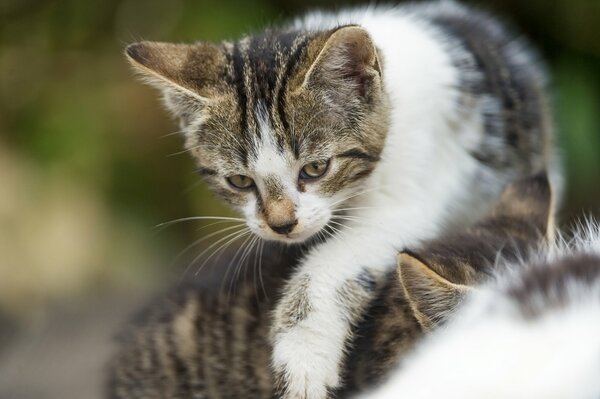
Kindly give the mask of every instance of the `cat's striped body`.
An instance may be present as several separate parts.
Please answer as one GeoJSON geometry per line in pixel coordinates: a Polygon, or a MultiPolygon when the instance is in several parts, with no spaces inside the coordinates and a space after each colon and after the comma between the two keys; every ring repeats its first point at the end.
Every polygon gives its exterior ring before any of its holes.
{"type": "MultiPolygon", "coordinates": [[[[107,398],[129,399],[254,398],[272,398],[274,381],[269,365],[271,350],[268,340],[269,327],[268,318],[277,289],[283,283],[285,274],[271,269],[273,265],[282,270],[286,269],[281,263],[290,263],[294,261],[277,256],[280,252],[275,250],[273,258],[266,250],[264,268],[273,272],[265,285],[266,295],[255,281],[246,280],[238,282],[234,295],[226,295],[226,290],[221,290],[223,273],[215,270],[216,276],[204,281],[178,287],[168,295],[152,304],[125,333],[121,339],[120,351],[110,365],[110,378],[107,385],[107,398]]],[[[225,269],[231,259],[223,258],[219,265],[225,269]]]]}

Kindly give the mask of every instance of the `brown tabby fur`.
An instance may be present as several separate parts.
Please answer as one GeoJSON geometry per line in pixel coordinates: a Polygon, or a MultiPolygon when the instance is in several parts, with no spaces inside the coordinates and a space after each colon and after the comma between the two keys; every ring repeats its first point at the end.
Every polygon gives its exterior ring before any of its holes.
{"type": "MultiPolygon", "coordinates": [[[[219,196],[235,207],[243,204],[250,191],[231,190],[223,177],[230,175],[251,175],[248,168],[257,151],[256,141],[261,139],[260,122],[256,116],[262,112],[268,120],[280,151],[306,163],[329,158],[329,146],[340,166],[335,173],[329,174],[322,179],[319,189],[322,195],[331,195],[343,189],[355,186],[373,171],[383,148],[388,125],[389,113],[388,99],[381,86],[381,65],[376,49],[365,29],[353,26],[345,26],[325,32],[269,31],[233,42],[214,44],[201,42],[189,45],[153,42],[138,42],[127,47],[126,55],[133,67],[147,81],[161,90],[167,107],[179,118],[186,141],[185,147],[196,159],[199,171],[219,196]],[[353,61],[340,68],[336,59],[350,56],[353,61]],[[362,62],[369,68],[359,67],[362,62]],[[332,71],[331,64],[339,67],[332,71]]],[[[269,203],[280,197],[276,185],[267,183],[267,192],[260,193],[264,211],[269,215],[269,203]]],[[[299,190],[304,191],[304,182],[299,182],[299,190]]]]}
{"type": "MultiPolygon", "coordinates": [[[[278,292],[298,255],[274,250],[262,261],[272,273],[264,293],[253,279],[241,281],[234,297],[218,294],[220,275],[180,289],[150,308],[142,322],[130,329],[123,342],[122,348],[110,367],[109,397],[122,399],[143,398],[269,398],[273,396],[273,378],[270,366],[271,349],[268,340],[270,313],[278,292]]],[[[486,218],[465,230],[424,244],[420,248],[400,253],[397,272],[391,274],[385,286],[381,288],[353,335],[355,339],[348,346],[349,355],[345,367],[343,389],[333,395],[343,397],[379,382],[401,359],[427,331],[446,320],[460,301],[463,292],[484,281],[493,273],[495,261],[499,255],[509,260],[524,257],[552,231],[552,204],[550,188],[546,177],[537,176],[511,185],[504,192],[498,204],[486,218]]]]}

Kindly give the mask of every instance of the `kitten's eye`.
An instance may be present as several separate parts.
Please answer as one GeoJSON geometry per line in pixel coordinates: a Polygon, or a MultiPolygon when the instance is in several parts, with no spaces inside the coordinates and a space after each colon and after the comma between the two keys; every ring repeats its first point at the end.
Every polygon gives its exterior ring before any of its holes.
{"type": "Polygon", "coordinates": [[[253,179],[247,176],[241,175],[234,175],[226,178],[227,181],[234,187],[238,189],[248,189],[254,186],[254,182],[253,179]]]}
{"type": "Polygon", "coordinates": [[[300,179],[314,179],[323,176],[327,170],[329,165],[329,160],[320,160],[322,161],[317,161],[306,164],[302,169],[300,173],[300,179]]]}

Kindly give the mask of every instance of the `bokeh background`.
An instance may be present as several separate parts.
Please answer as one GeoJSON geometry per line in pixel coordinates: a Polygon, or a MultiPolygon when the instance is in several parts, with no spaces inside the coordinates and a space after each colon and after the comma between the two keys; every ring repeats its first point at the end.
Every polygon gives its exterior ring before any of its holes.
{"type": "MultiPolygon", "coordinates": [[[[218,40],[231,38],[286,19],[310,7],[334,8],[355,2],[288,0],[85,0],[0,0],[0,398],[99,398],[102,366],[111,349],[111,336],[134,309],[152,292],[183,274],[181,269],[170,265],[179,252],[200,235],[198,223],[181,223],[162,230],[154,227],[161,222],[194,215],[227,215],[229,211],[213,199],[195,174],[192,161],[180,151],[182,143],[174,123],[162,109],[154,91],[135,81],[121,54],[125,44],[141,39],[172,41],[218,40]]],[[[561,220],[567,222],[580,215],[600,212],[600,0],[497,0],[474,2],[502,16],[530,38],[547,61],[568,182],[561,220]]]]}

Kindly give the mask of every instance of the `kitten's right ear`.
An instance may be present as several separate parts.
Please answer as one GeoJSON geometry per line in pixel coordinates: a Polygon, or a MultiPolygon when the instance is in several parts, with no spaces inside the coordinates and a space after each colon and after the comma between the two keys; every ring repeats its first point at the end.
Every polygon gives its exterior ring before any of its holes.
{"type": "Polygon", "coordinates": [[[219,86],[223,84],[226,68],[226,61],[225,54],[221,48],[216,45],[208,43],[197,43],[191,45],[144,41],[128,45],[125,51],[126,57],[135,70],[141,74],[146,82],[162,91],[168,107],[178,116],[200,109],[204,103],[218,95],[219,86]]]}
{"type": "Polygon", "coordinates": [[[329,96],[333,101],[345,106],[350,102],[357,99],[361,102],[365,101],[369,102],[374,100],[382,90],[382,69],[377,49],[372,39],[367,31],[359,26],[350,25],[338,28],[329,33],[324,42],[322,35],[315,40],[313,46],[319,49],[318,55],[311,60],[311,65],[305,75],[302,87],[308,89],[316,89],[328,92],[329,96]]]}
{"type": "Polygon", "coordinates": [[[414,315],[417,320],[425,330],[429,330],[445,321],[460,302],[473,288],[464,285],[452,283],[436,272],[415,255],[408,252],[402,252],[398,258],[398,268],[399,280],[414,315]]]}

